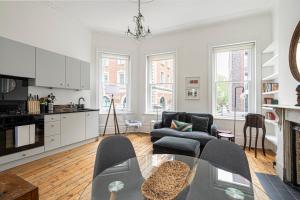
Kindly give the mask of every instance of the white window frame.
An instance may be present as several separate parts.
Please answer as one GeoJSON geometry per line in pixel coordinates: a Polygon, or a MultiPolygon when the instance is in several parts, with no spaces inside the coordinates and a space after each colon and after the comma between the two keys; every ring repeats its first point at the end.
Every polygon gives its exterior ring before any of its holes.
{"type": "MultiPolygon", "coordinates": [[[[109,72],[104,72],[104,76],[107,76],[107,83],[109,83],[109,79],[110,81],[109,76],[109,72]]],[[[102,81],[105,82],[105,80],[102,81]]]]}
{"type": "Polygon", "coordinates": [[[126,85],[126,74],[124,70],[120,70],[118,71],[117,72],[117,82],[118,84],[123,86],[124,85],[126,85]],[[121,83],[120,80],[120,74],[123,73],[124,75],[124,84],[121,83]]]}
{"type": "MultiPolygon", "coordinates": [[[[210,50],[211,74],[211,112],[213,113],[214,117],[222,119],[233,119],[233,116],[222,116],[217,114],[216,111],[216,84],[215,75],[216,71],[215,67],[215,50],[217,50],[221,49],[225,51],[227,49],[231,50],[244,48],[247,47],[251,46],[251,50],[252,57],[251,61],[250,78],[248,81],[249,87],[249,92],[248,96],[249,104],[248,110],[249,114],[251,112],[255,113],[256,111],[256,95],[257,97],[256,88],[256,42],[252,41],[247,42],[231,44],[230,44],[218,46],[212,46],[210,50]]],[[[243,115],[238,116],[237,114],[237,119],[244,119],[243,115]]]]}
{"type": "Polygon", "coordinates": [[[101,75],[103,72],[103,64],[102,60],[103,54],[114,55],[124,57],[128,57],[127,77],[125,74],[125,79],[126,95],[127,109],[123,110],[117,110],[118,113],[121,114],[131,113],[132,106],[131,103],[131,86],[132,84],[130,80],[131,80],[132,66],[132,57],[130,54],[122,53],[117,53],[117,51],[103,51],[97,50],[96,53],[97,60],[98,66],[96,76],[97,90],[96,95],[97,93],[97,98],[96,98],[100,114],[107,114],[107,110],[102,108],[103,102],[103,92],[102,94],[103,88],[103,82],[104,84],[103,76],[101,75]]]}
{"type": "MultiPolygon", "coordinates": [[[[151,108],[151,97],[150,93],[151,89],[151,83],[150,85],[151,80],[150,80],[152,76],[151,75],[153,71],[150,69],[153,67],[150,62],[150,58],[155,56],[172,55],[174,60],[174,65],[173,74],[174,72],[173,79],[174,88],[173,95],[173,108],[175,112],[177,109],[177,95],[176,97],[177,89],[177,55],[176,51],[168,51],[166,52],[150,54],[146,55],[146,98],[146,114],[154,114],[157,112],[151,108]]],[[[171,84],[169,83],[163,83],[164,84],[171,84]]],[[[161,83],[157,83],[157,84],[161,84],[161,83]]],[[[156,74],[153,75],[156,76],[156,74]]]]}

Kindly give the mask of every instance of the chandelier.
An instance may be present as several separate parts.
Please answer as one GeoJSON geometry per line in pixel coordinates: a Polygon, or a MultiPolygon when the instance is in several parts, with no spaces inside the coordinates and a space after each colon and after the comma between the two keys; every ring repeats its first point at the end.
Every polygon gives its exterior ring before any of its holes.
{"type": "Polygon", "coordinates": [[[134,38],[138,40],[142,38],[144,38],[150,35],[151,33],[151,32],[148,26],[147,31],[143,25],[144,18],[142,14],[141,15],[140,6],[140,0],[138,0],[138,15],[133,17],[133,21],[135,22],[135,27],[134,32],[131,31],[129,27],[129,25],[127,31],[126,30],[126,35],[130,37],[134,38]]]}

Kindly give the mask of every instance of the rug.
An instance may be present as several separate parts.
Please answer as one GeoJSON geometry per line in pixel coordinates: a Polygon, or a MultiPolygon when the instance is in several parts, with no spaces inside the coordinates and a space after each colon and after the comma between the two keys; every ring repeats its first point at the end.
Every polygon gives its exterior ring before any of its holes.
{"type": "Polygon", "coordinates": [[[268,174],[260,173],[256,173],[256,175],[258,178],[262,186],[269,197],[273,200],[300,200],[300,192],[297,190],[284,183],[278,176],[268,174]]]}

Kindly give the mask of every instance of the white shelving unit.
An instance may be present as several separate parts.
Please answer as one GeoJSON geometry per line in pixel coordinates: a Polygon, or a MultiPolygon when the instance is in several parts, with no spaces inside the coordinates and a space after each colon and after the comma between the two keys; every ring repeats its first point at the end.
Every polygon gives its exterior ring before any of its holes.
{"type": "Polygon", "coordinates": [[[277,52],[278,46],[277,42],[272,42],[267,48],[263,50],[262,54],[263,54],[264,57],[265,55],[269,57],[267,61],[262,64],[262,90],[261,94],[262,98],[262,113],[267,115],[267,113],[273,113],[275,116],[275,120],[265,119],[267,131],[266,136],[266,140],[268,141],[275,146],[277,146],[277,137],[275,129],[278,127],[278,122],[279,118],[275,111],[272,107],[268,107],[268,104],[264,104],[264,101],[266,97],[271,97],[269,96],[275,97],[278,95],[279,91],[277,90],[266,92],[263,91],[263,84],[274,83],[276,83],[276,81],[279,77],[279,74],[277,66],[276,67],[278,60],[278,56],[277,52]]]}
{"type": "Polygon", "coordinates": [[[264,81],[271,81],[277,79],[278,79],[279,74],[280,73],[276,72],[272,74],[267,76],[262,79],[264,81]]]}
{"type": "Polygon", "coordinates": [[[264,48],[263,54],[265,54],[272,53],[276,51],[278,47],[278,45],[276,41],[272,42],[265,50],[264,48]]]}
{"type": "Polygon", "coordinates": [[[277,90],[275,91],[267,92],[263,92],[262,95],[271,95],[278,94],[279,91],[277,90]]]}
{"type": "Polygon", "coordinates": [[[267,61],[263,64],[263,67],[270,67],[275,66],[277,61],[278,55],[276,55],[274,56],[267,61]]]}

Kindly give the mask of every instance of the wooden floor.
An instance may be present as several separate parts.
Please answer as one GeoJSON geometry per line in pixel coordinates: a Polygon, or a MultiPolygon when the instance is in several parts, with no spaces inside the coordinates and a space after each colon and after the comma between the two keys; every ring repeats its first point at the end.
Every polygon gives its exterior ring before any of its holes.
{"type": "MultiPolygon", "coordinates": [[[[99,142],[94,142],[71,150],[60,153],[25,164],[6,171],[7,172],[16,174],[35,185],[39,187],[40,200],[50,200],[57,199],[61,200],[78,199],[81,193],[91,180],[92,176],[96,150],[99,142]]],[[[274,158],[274,154],[268,150],[266,158],[263,156],[261,152],[259,152],[257,158],[254,157],[254,153],[247,150],[246,152],[249,162],[253,180],[257,184],[259,184],[255,175],[255,172],[259,172],[271,174],[275,174],[272,164],[274,158]]],[[[128,136],[132,142],[138,156],[139,155],[145,155],[152,152],[152,144],[149,135],[143,134],[129,134],[128,136]]]]}

